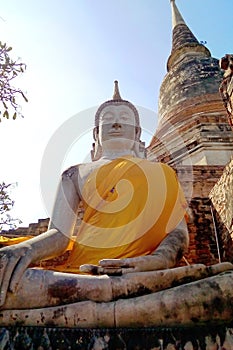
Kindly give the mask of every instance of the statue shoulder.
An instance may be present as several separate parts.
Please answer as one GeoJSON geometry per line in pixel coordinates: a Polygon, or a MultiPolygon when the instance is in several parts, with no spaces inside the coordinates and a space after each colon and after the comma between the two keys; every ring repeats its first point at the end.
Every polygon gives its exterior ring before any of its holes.
{"type": "Polygon", "coordinates": [[[73,179],[77,177],[81,177],[81,178],[85,177],[91,173],[94,170],[98,168],[102,165],[106,163],[106,161],[94,161],[96,162],[92,162],[82,163],[71,166],[62,173],[62,177],[67,178],[71,178],[73,179]]]}
{"type": "Polygon", "coordinates": [[[99,167],[100,163],[96,161],[96,162],[85,163],[81,163],[70,167],[62,173],[62,180],[66,182],[67,179],[72,181],[75,187],[78,194],[79,194],[80,198],[82,198],[82,193],[84,184],[86,180],[92,171],[99,167]]]}
{"type": "Polygon", "coordinates": [[[62,174],[62,178],[71,178],[76,174],[78,174],[79,168],[81,164],[79,164],[71,166],[65,170],[62,174]]]}
{"type": "Polygon", "coordinates": [[[76,191],[81,200],[80,183],[80,167],[83,165],[81,164],[78,164],[71,166],[65,170],[62,174],[62,182],[65,183],[63,182],[67,183],[67,180],[70,184],[71,182],[75,189],[76,191]]]}

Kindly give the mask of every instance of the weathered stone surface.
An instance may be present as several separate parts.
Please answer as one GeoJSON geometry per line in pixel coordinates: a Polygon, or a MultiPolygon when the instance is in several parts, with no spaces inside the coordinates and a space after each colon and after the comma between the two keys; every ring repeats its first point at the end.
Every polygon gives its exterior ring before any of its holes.
{"type": "Polygon", "coordinates": [[[220,59],[219,64],[221,68],[225,71],[223,80],[222,81],[220,85],[219,90],[221,97],[223,101],[223,104],[227,112],[229,124],[233,131],[233,55],[231,54],[226,54],[225,56],[220,59]]]}
{"type": "Polygon", "coordinates": [[[187,55],[181,61],[170,69],[162,82],[160,90],[159,107],[159,115],[161,119],[165,118],[168,113],[177,106],[185,101],[189,100],[189,105],[192,105],[191,101],[196,97],[203,95],[203,97],[210,94],[216,94],[216,100],[222,100],[218,94],[217,96],[219,85],[223,76],[219,67],[217,59],[210,57],[206,57],[202,54],[196,55],[187,55]]]}
{"type": "Polygon", "coordinates": [[[10,238],[12,237],[13,238],[21,236],[36,236],[46,231],[48,227],[49,222],[49,218],[45,218],[47,219],[39,219],[37,223],[32,223],[27,227],[20,227],[16,229],[6,230],[1,231],[1,235],[6,236],[10,238]]]}
{"type": "Polygon", "coordinates": [[[36,327],[0,327],[0,334],[1,336],[0,345],[3,349],[7,339],[10,341],[5,345],[12,349],[18,349],[22,350],[26,348],[22,344],[30,344],[35,349],[39,349],[51,347],[51,349],[95,349],[106,348],[107,345],[109,349],[157,349],[174,350],[178,347],[186,350],[190,349],[217,350],[217,349],[232,350],[233,344],[233,330],[229,324],[210,327],[194,327],[190,328],[184,327],[160,327],[146,328],[142,327],[138,328],[114,328],[108,329],[74,328],[36,327]]]}
{"type": "Polygon", "coordinates": [[[232,294],[233,280],[232,272],[216,276],[201,281],[195,282],[164,291],[141,297],[141,299],[137,298],[133,299],[128,303],[124,300],[118,300],[115,307],[116,313],[115,317],[117,326],[160,326],[162,325],[173,326],[181,324],[184,325],[191,325],[211,323],[228,321],[232,320],[233,314],[232,294]]]}
{"type": "Polygon", "coordinates": [[[233,316],[233,271],[218,274],[220,275],[210,277],[197,281],[140,297],[132,298],[126,300],[122,299],[114,302],[97,303],[92,301],[86,301],[54,307],[34,309],[35,310],[2,310],[0,314],[0,322],[1,326],[7,325],[38,326],[49,326],[58,325],[61,327],[78,327],[83,328],[88,327],[92,328],[101,327],[136,327],[181,326],[210,325],[223,324],[232,320],[233,316]]]}
{"type": "Polygon", "coordinates": [[[233,160],[225,168],[221,177],[210,192],[210,198],[216,211],[217,211],[221,220],[232,236],[233,234],[233,160]]]}
{"type": "Polygon", "coordinates": [[[158,160],[167,163],[172,166],[177,164],[184,165],[226,165],[230,158],[233,150],[233,134],[229,125],[227,113],[219,93],[219,86],[223,78],[223,74],[220,68],[218,59],[211,57],[210,53],[206,47],[200,44],[193,34],[184,22],[178,23],[173,30],[173,41],[171,54],[168,60],[168,73],[164,78],[160,88],[159,107],[159,124],[148,150],[150,160],[158,160]]]}
{"type": "Polygon", "coordinates": [[[224,271],[233,269],[233,265],[229,263],[224,263],[207,267],[200,264],[181,267],[158,271],[131,273],[118,277],[104,275],[102,276],[95,276],[68,274],[62,274],[58,272],[48,271],[43,271],[42,275],[38,269],[28,269],[23,276],[16,293],[8,293],[7,299],[2,309],[13,309],[17,308],[24,309],[38,308],[56,305],[64,305],[70,303],[88,300],[99,302],[107,302],[121,298],[130,298],[159,291],[162,290],[217,274],[224,271]]]}

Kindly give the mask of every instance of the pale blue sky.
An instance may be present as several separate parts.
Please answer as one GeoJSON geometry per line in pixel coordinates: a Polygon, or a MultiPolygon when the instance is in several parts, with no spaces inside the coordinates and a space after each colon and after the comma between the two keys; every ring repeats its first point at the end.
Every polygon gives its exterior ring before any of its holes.
{"type": "MultiPolygon", "coordinates": [[[[166,64],[171,48],[171,13],[169,0],[39,0],[16,0],[6,1],[0,0],[0,40],[13,46],[13,54],[27,64],[27,71],[17,84],[28,93],[29,104],[22,103],[24,118],[13,121],[4,121],[0,126],[1,167],[0,179],[9,182],[18,182],[18,187],[12,194],[16,201],[15,214],[22,219],[25,225],[48,216],[44,209],[40,194],[40,181],[41,161],[48,143],[58,128],[75,114],[98,105],[112,96],[113,81],[118,78],[122,97],[129,100],[138,106],[142,106],[154,112],[146,119],[150,118],[149,132],[153,135],[156,124],[156,116],[159,88],[166,71],[166,64]]],[[[200,41],[207,41],[206,45],[214,57],[219,58],[226,53],[232,53],[231,40],[233,18],[233,0],[177,0],[176,3],[189,27],[200,41]]],[[[84,137],[84,143],[77,147],[70,158],[64,162],[64,167],[83,160],[91,147],[87,146],[88,141],[84,137]]],[[[53,181],[55,188],[57,179],[53,181]]]]}

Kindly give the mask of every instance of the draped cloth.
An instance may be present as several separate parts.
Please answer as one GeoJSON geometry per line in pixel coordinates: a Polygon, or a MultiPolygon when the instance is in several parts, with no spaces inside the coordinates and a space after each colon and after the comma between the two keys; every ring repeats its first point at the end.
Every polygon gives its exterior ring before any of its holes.
{"type": "Polygon", "coordinates": [[[27,236],[22,236],[11,238],[4,236],[1,235],[0,238],[0,247],[4,246],[8,246],[20,243],[27,240],[31,238],[33,238],[33,236],[25,235],[27,236]]]}
{"type": "MultiPolygon", "coordinates": [[[[125,258],[151,254],[161,242],[178,224],[184,217],[187,205],[184,195],[173,169],[164,163],[154,163],[144,159],[125,156],[114,160],[93,171],[86,180],[82,193],[84,216],[76,237],[72,237],[68,248],[71,252],[67,261],[63,265],[55,266],[50,266],[46,268],[66,272],[79,273],[79,266],[83,264],[98,264],[99,260],[109,258],[125,258]]],[[[0,241],[1,245],[14,244],[29,238],[23,237],[13,240],[2,237],[0,241]]]]}
{"type": "Polygon", "coordinates": [[[184,217],[187,204],[174,170],[165,164],[159,163],[153,163],[145,159],[135,158],[127,156],[113,160],[91,173],[85,183],[83,190],[84,216],[67,263],[63,267],[63,271],[78,273],[79,266],[83,264],[98,264],[98,260],[109,258],[125,258],[151,254],[161,242],[178,224],[184,217]]]}

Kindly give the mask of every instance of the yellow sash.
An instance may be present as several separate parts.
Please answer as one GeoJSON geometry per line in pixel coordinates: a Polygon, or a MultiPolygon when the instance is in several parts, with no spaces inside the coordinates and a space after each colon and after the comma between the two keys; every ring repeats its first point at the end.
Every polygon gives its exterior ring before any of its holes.
{"type": "Polygon", "coordinates": [[[22,236],[11,238],[4,236],[0,236],[0,247],[3,246],[8,246],[20,243],[21,242],[25,241],[33,237],[34,236],[22,236]]]}

